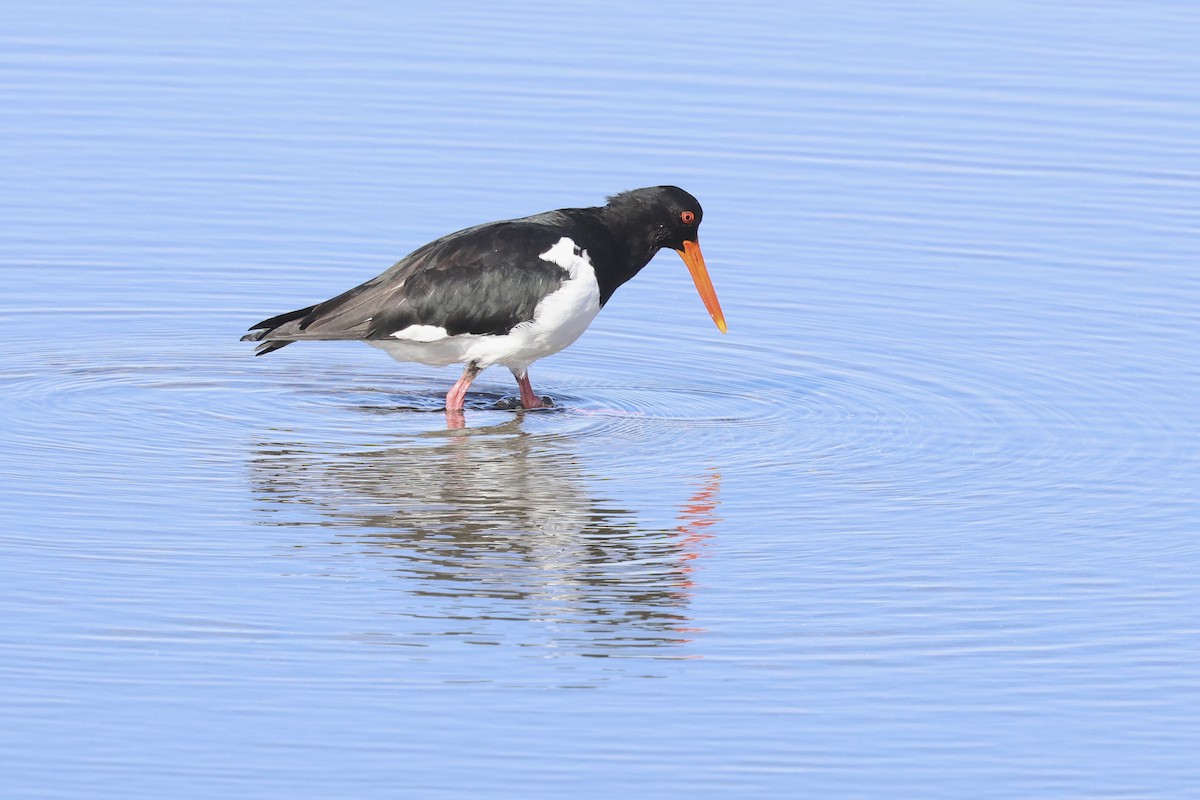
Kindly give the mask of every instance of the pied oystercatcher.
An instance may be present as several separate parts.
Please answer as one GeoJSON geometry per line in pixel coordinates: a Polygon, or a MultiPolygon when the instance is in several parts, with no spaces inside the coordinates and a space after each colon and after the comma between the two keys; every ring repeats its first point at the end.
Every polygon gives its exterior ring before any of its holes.
{"type": "Polygon", "coordinates": [[[536,360],[566,348],[582,334],[618,287],[636,275],[662,247],[670,247],[680,254],[710,315],[723,333],[727,327],[698,243],[697,232],[703,212],[696,198],[675,186],[659,186],[628,191],[609,197],[605,206],[562,209],[513,220],[487,223],[444,236],[417,249],[378,276],[327,301],[266,319],[254,325],[242,340],[259,342],[257,356],[303,340],[361,340],[384,350],[398,360],[435,365],[465,363],[465,371],[446,396],[446,410],[460,413],[468,386],[482,370],[496,363],[510,368],[519,385],[522,406],[533,409],[544,405],[531,387],[527,367],[536,360]]]}

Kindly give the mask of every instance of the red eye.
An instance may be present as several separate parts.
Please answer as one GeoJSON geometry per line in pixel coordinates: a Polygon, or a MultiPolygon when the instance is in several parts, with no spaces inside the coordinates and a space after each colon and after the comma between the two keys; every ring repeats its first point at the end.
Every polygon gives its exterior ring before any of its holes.
{"type": "Polygon", "coordinates": [[[683,211],[681,214],[681,219],[683,223],[689,225],[693,223],[695,219],[695,214],[690,211],[683,211]]]}

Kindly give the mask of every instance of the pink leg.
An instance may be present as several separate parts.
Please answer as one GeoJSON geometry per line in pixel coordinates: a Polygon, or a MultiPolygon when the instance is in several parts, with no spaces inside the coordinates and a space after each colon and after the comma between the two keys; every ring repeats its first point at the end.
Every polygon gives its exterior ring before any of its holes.
{"type": "Polygon", "coordinates": [[[463,374],[450,390],[446,397],[446,411],[462,412],[465,395],[472,382],[482,370],[473,361],[466,366],[463,374]]]}
{"type": "Polygon", "coordinates": [[[542,401],[535,393],[531,385],[527,371],[516,376],[520,390],[521,400],[522,404],[525,409],[532,409],[544,407],[542,401]]]}

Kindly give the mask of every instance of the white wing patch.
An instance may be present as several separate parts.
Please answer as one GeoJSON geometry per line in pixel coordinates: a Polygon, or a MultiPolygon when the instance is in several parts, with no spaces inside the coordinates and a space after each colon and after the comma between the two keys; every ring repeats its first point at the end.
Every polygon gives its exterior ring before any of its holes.
{"type": "Polygon", "coordinates": [[[417,342],[434,342],[447,338],[448,334],[444,327],[421,324],[414,324],[393,333],[391,337],[398,339],[417,342]]]}

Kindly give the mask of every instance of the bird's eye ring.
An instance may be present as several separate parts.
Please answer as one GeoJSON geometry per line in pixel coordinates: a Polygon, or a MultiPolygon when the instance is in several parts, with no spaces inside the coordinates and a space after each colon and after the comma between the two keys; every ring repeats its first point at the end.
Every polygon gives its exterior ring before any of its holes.
{"type": "Polygon", "coordinates": [[[695,219],[695,214],[691,211],[683,211],[680,216],[683,223],[689,225],[693,223],[695,219]]]}

